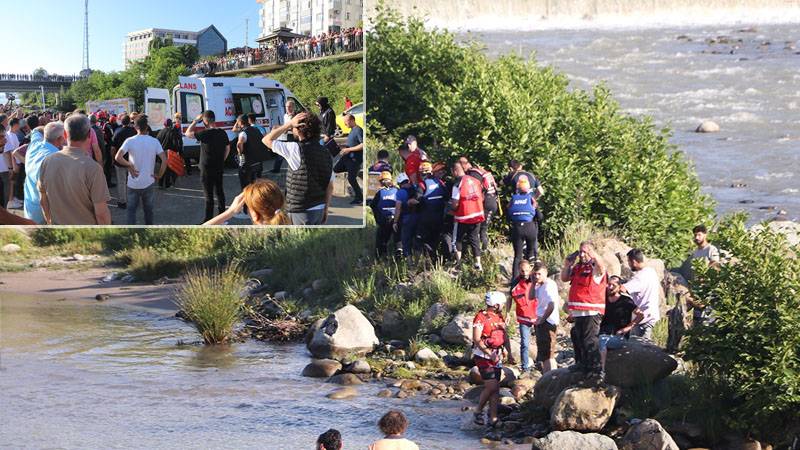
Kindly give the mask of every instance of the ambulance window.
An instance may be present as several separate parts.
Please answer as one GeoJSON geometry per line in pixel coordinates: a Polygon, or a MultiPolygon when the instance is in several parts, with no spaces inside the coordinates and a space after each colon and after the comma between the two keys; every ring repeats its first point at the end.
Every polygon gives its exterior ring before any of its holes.
{"type": "Polygon", "coordinates": [[[189,123],[204,112],[203,97],[199,94],[182,92],[180,95],[180,103],[182,115],[182,123],[189,123]]]}
{"type": "Polygon", "coordinates": [[[262,97],[257,94],[233,94],[234,104],[237,115],[254,113],[258,117],[265,117],[265,110],[262,97]]]}

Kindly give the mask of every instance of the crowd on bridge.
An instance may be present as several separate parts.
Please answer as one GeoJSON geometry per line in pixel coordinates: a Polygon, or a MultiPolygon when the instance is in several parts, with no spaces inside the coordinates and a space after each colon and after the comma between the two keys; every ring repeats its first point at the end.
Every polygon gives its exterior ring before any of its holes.
{"type": "Polygon", "coordinates": [[[24,74],[0,73],[0,81],[15,81],[38,82],[75,82],[83,77],[76,75],[39,74],[24,74]]]}
{"type": "MultiPolygon", "coordinates": [[[[490,171],[462,156],[448,163],[430,161],[426,152],[419,147],[416,137],[410,135],[397,150],[404,166],[395,177],[388,150],[381,150],[368,172],[379,180],[380,186],[370,203],[376,223],[376,251],[379,258],[393,254],[411,265],[423,260],[453,262],[455,271],[462,271],[466,250],[470,250],[475,272],[483,272],[481,255],[491,247],[487,231],[491,222],[506,218],[514,255],[508,293],[492,291],[485,294],[486,307],[477,313],[473,322],[473,359],[484,385],[474,419],[477,424],[491,425],[497,421],[498,386],[504,362],[514,366],[508,332],[513,311],[519,332],[521,368],[523,372],[535,369],[529,354],[531,338],[536,342],[536,363],[543,374],[556,368],[556,333],[561,322],[559,312],[563,308],[572,327],[570,333],[576,361],[568,371],[583,374],[584,385],[595,386],[605,382],[605,365],[607,352],[622,348],[624,342],[632,336],[651,341],[656,323],[660,320],[661,284],[656,270],[648,265],[644,252],[634,248],[627,253],[627,266],[632,272],[627,280],[611,273],[592,242],[582,242],[575,251],[564,258],[557,278],[570,285],[567,301],[562,302],[556,281],[549,277],[547,265],[538,258],[538,228],[544,218],[539,203],[546,192],[535,175],[526,170],[521,161],[508,161],[508,171],[499,183],[490,171]],[[489,410],[488,419],[484,415],[486,405],[489,410]]],[[[681,270],[688,279],[692,279],[691,260],[703,260],[713,268],[720,264],[720,251],[708,242],[706,226],[698,225],[693,229],[695,249],[681,270]]],[[[701,325],[713,319],[713,310],[689,297],[687,303],[694,311],[693,325],[701,325]]]]}
{"type": "Polygon", "coordinates": [[[240,48],[230,52],[225,56],[209,59],[199,62],[193,66],[193,73],[211,75],[217,72],[241,69],[257,65],[281,63],[319,58],[345,53],[356,52],[363,50],[363,28],[349,28],[337,33],[327,33],[284,41],[276,42],[264,47],[253,49],[240,48]]]}

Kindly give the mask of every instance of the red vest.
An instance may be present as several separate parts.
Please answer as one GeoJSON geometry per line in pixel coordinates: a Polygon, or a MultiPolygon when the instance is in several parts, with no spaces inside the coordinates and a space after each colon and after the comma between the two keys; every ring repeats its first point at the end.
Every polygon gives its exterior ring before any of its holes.
{"type": "Polygon", "coordinates": [[[607,280],[607,274],[603,274],[602,279],[598,284],[594,280],[592,263],[579,263],[572,267],[571,282],[568,299],[568,309],[578,311],[596,311],[603,315],[605,311],[605,299],[607,280]]]}
{"type": "Polygon", "coordinates": [[[482,188],[481,184],[477,180],[470,176],[463,176],[459,185],[459,193],[460,191],[458,206],[454,214],[454,218],[457,223],[470,224],[479,223],[484,221],[483,199],[482,188]]]}
{"type": "Polygon", "coordinates": [[[498,348],[502,346],[505,340],[504,320],[502,316],[492,311],[486,310],[482,310],[477,313],[472,324],[482,323],[481,339],[489,348],[498,348]]]}
{"type": "Polygon", "coordinates": [[[530,299],[530,291],[535,287],[532,281],[521,278],[511,291],[511,295],[516,305],[516,315],[518,324],[532,325],[535,321],[537,317],[536,314],[537,302],[536,298],[530,299]]]}

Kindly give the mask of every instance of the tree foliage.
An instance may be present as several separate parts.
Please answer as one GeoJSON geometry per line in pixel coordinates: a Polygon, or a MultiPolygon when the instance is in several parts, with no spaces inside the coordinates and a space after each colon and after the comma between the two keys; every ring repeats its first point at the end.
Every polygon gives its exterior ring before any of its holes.
{"type": "Polygon", "coordinates": [[[725,219],[712,237],[716,245],[730,252],[733,259],[716,270],[699,261],[694,263],[693,296],[713,308],[713,322],[690,330],[686,344],[686,357],[696,365],[698,373],[708,381],[710,389],[719,388],[729,400],[727,421],[731,427],[753,433],[757,436],[780,442],[792,433],[800,431],[800,313],[800,246],[789,247],[785,237],[766,228],[751,232],[745,228],[746,216],[740,214],[725,219]]]}
{"type": "Polygon", "coordinates": [[[557,239],[572,224],[582,221],[614,229],[622,238],[671,263],[678,263],[688,249],[687,229],[708,219],[712,202],[701,194],[696,174],[678,150],[668,142],[668,130],[656,130],[649,118],[637,119],[623,114],[605,86],[596,87],[592,93],[569,89],[568,79],[563,75],[510,55],[491,62],[475,44],[462,46],[447,32],[425,30],[422,21],[413,17],[404,22],[394,11],[380,6],[367,40],[369,116],[396,139],[406,133],[415,133],[433,158],[451,160],[463,154],[496,174],[506,173],[509,160],[518,159],[541,179],[546,191],[540,203],[545,216],[543,227],[546,239],[557,239]]]}
{"type": "Polygon", "coordinates": [[[338,115],[344,111],[345,96],[349,97],[355,105],[364,101],[364,66],[362,62],[348,61],[321,61],[323,62],[292,65],[269,76],[278,80],[289,88],[306,108],[314,109],[314,104],[317,98],[321,96],[328,97],[331,105],[338,115]]]}

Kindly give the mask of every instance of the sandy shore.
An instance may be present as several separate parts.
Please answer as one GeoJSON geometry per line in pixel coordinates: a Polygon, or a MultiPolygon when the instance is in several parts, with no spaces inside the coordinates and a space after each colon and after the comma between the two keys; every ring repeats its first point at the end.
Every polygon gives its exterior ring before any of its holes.
{"type": "Polygon", "coordinates": [[[120,305],[149,310],[164,314],[172,314],[178,310],[172,301],[176,284],[158,285],[143,283],[124,283],[120,281],[102,282],[102,279],[112,270],[101,268],[92,268],[84,270],[65,269],[61,270],[36,269],[22,272],[0,273],[0,297],[5,293],[46,298],[96,302],[95,297],[99,294],[109,296],[105,303],[113,305],[120,305]]]}

